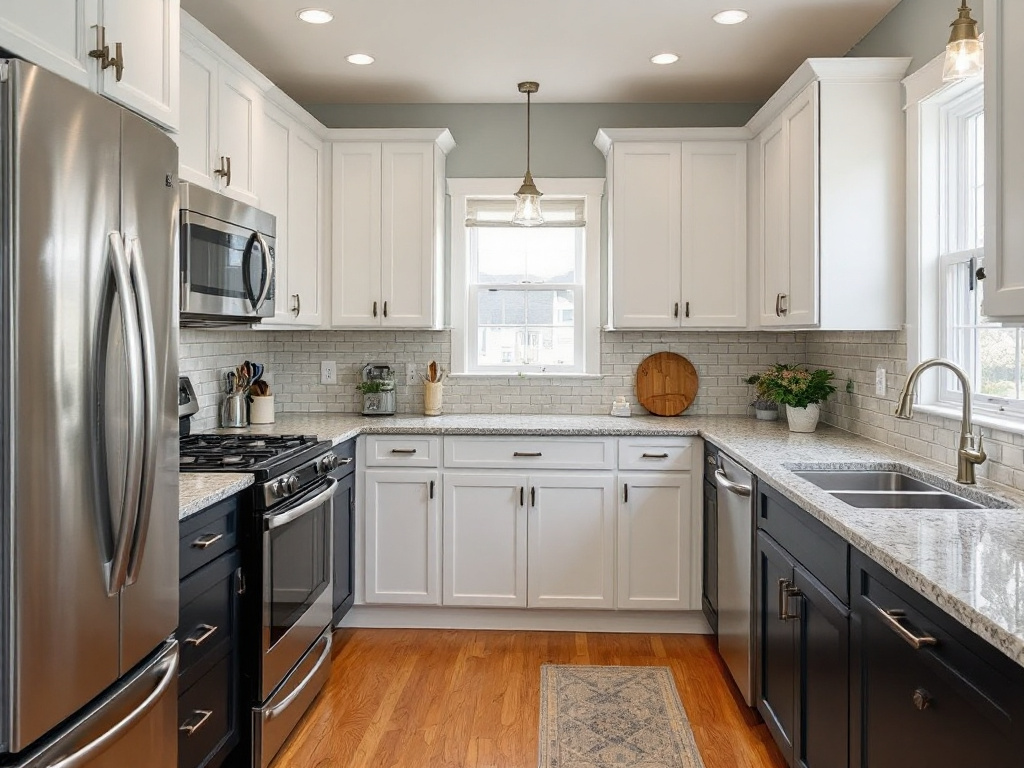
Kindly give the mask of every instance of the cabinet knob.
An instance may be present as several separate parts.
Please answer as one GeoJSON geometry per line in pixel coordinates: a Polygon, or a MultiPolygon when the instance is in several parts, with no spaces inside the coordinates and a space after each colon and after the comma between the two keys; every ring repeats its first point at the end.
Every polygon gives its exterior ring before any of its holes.
{"type": "Polygon", "coordinates": [[[923,711],[929,707],[933,701],[932,697],[928,691],[922,688],[917,688],[913,694],[913,701],[914,705],[919,711],[923,711]]]}

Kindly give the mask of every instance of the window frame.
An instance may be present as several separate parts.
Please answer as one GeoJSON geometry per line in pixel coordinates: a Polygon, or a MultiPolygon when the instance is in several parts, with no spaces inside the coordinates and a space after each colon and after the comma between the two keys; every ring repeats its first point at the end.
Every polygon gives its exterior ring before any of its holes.
{"type": "Polygon", "coordinates": [[[475,356],[467,346],[476,339],[469,331],[477,326],[469,320],[477,309],[476,292],[471,290],[469,281],[470,255],[470,229],[465,226],[469,199],[511,197],[521,183],[521,179],[447,179],[450,202],[451,281],[450,303],[452,375],[500,377],[519,376],[554,376],[583,377],[600,375],[601,291],[600,275],[601,259],[602,199],[605,183],[604,178],[537,179],[536,183],[547,199],[581,198],[584,202],[585,226],[578,228],[582,238],[578,284],[547,284],[532,286],[496,284],[488,286],[500,289],[535,291],[572,290],[583,295],[574,295],[574,342],[576,363],[572,366],[517,365],[504,367],[475,365],[475,356]]]}

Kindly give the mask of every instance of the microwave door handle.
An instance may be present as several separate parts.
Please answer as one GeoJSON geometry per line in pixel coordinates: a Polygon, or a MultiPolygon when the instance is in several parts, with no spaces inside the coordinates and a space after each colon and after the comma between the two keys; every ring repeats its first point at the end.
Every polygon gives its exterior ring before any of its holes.
{"type": "Polygon", "coordinates": [[[254,311],[258,312],[264,306],[271,288],[273,277],[273,262],[270,250],[263,236],[259,232],[255,232],[254,237],[260,244],[263,256],[263,280],[260,293],[254,305],[254,311]]]}
{"type": "Polygon", "coordinates": [[[144,408],[144,428],[139,506],[139,510],[133,538],[134,546],[129,565],[126,585],[132,585],[137,581],[141,567],[148,535],[153,500],[159,418],[159,411],[155,328],[148,284],[139,238],[131,238],[128,242],[128,256],[138,314],[142,349],[144,408]]]}
{"type": "Polygon", "coordinates": [[[292,522],[322,505],[334,495],[339,484],[337,479],[331,478],[326,488],[310,499],[291,509],[265,518],[265,526],[266,530],[272,530],[292,522]]]}
{"type": "Polygon", "coordinates": [[[247,242],[243,253],[242,268],[242,279],[244,291],[255,312],[257,305],[257,297],[253,290],[250,280],[250,266],[253,247],[259,234],[254,232],[249,238],[247,242]]]}
{"type": "Polygon", "coordinates": [[[120,308],[129,382],[128,403],[128,440],[124,490],[120,505],[120,523],[109,573],[107,590],[109,596],[116,596],[124,585],[127,574],[130,554],[139,508],[139,498],[142,469],[141,465],[144,439],[144,393],[139,385],[143,377],[143,356],[137,309],[131,283],[130,269],[120,233],[110,232],[108,251],[120,308]]]}

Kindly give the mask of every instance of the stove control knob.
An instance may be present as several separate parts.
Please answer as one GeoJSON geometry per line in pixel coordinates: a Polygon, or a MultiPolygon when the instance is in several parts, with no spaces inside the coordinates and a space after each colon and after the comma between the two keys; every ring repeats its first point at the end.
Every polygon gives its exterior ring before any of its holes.
{"type": "Polygon", "coordinates": [[[273,497],[278,498],[284,497],[287,493],[284,480],[276,480],[270,487],[270,492],[273,497]]]}
{"type": "Polygon", "coordinates": [[[287,490],[288,495],[296,493],[300,487],[300,480],[296,475],[292,475],[285,481],[283,481],[287,490]]]}
{"type": "Polygon", "coordinates": [[[330,453],[325,456],[321,461],[321,471],[326,474],[335,469],[338,465],[338,460],[336,454],[330,453]]]}

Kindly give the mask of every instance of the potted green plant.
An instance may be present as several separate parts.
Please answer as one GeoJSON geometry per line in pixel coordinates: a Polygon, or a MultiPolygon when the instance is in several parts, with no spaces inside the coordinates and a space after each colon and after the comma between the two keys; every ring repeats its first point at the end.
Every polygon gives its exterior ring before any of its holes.
{"type": "Polygon", "coordinates": [[[363,414],[394,413],[395,382],[393,378],[372,378],[358,383],[355,388],[363,395],[363,414]]]}
{"type": "Polygon", "coordinates": [[[763,386],[763,391],[767,398],[777,403],[786,405],[786,411],[790,432],[814,432],[820,416],[820,404],[836,391],[836,387],[831,384],[835,373],[826,369],[818,369],[810,371],[797,365],[777,363],[759,377],[758,386],[763,386]]]}
{"type": "Polygon", "coordinates": [[[755,385],[755,398],[750,404],[755,410],[755,416],[757,420],[773,421],[778,419],[778,404],[769,398],[764,385],[761,384],[761,375],[752,375],[745,380],[747,384],[755,385]]]}

